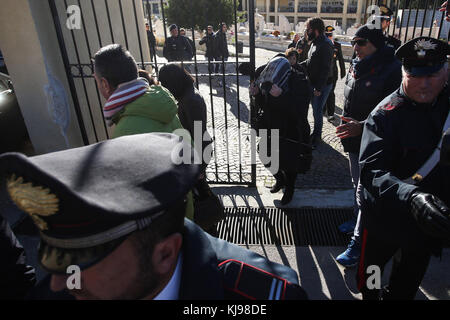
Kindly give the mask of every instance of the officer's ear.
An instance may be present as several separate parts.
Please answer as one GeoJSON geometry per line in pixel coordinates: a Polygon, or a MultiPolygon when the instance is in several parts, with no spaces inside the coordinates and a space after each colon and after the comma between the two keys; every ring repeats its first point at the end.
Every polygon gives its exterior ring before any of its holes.
{"type": "Polygon", "coordinates": [[[179,233],[174,233],[157,243],[154,248],[152,258],[153,266],[157,274],[164,275],[168,273],[174,269],[176,265],[179,252],[180,252],[182,244],[182,235],[179,233]]]}

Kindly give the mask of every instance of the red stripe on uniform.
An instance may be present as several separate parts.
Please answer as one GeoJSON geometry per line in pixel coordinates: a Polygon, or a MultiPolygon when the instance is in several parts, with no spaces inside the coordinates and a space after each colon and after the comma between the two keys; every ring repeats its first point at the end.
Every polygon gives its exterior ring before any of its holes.
{"type": "Polygon", "coordinates": [[[364,262],[365,250],[366,249],[367,235],[368,234],[367,229],[364,229],[363,233],[363,237],[362,242],[361,252],[358,270],[358,290],[361,291],[361,289],[364,285],[365,281],[364,262]]]}

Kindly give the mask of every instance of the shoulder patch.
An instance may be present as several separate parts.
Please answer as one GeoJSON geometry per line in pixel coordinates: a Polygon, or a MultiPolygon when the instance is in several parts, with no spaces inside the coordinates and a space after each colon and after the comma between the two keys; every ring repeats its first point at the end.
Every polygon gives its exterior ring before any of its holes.
{"type": "Polygon", "coordinates": [[[404,100],[402,96],[398,95],[393,95],[389,101],[385,104],[380,107],[380,109],[388,111],[391,111],[403,105],[404,100]]]}
{"type": "Polygon", "coordinates": [[[226,290],[225,297],[229,299],[271,300],[282,300],[294,298],[297,299],[304,297],[306,300],[306,295],[302,288],[277,275],[235,259],[229,259],[222,262],[218,265],[219,269],[223,276],[224,286],[226,290]]]}

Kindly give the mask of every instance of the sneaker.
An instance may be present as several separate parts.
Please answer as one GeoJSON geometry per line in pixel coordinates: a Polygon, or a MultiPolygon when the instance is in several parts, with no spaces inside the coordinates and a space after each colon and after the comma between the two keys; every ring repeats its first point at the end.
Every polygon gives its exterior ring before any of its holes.
{"type": "Polygon", "coordinates": [[[353,219],[348,221],[347,221],[338,226],[339,231],[346,234],[355,232],[354,231],[354,229],[356,225],[356,218],[353,219]]]}
{"type": "Polygon", "coordinates": [[[335,118],[334,115],[332,116],[328,116],[327,119],[329,123],[330,121],[330,123],[334,121],[335,118]]]}
{"type": "Polygon", "coordinates": [[[361,248],[360,243],[352,239],[347,249],[336,258],[336,261],[340,264],[345,267],[352,267],[358,264],[359,259],[361,252],[361,248]]]}

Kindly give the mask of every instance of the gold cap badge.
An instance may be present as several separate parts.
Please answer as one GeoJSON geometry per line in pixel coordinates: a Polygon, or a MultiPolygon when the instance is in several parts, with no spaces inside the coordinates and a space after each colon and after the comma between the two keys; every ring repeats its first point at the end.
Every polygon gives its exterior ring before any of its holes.
{"type": "Polygon", "coordinates": [[[30,215],[37,226],[40,230],[48,230],[48,224],[39,216],[50,216],[56,214],[58,210],[59,199],[47,189],[40,186],[33,186],[32,183],[25,183],[23,177],[17,177],[13,174],[7,181],[7,189],[11,198],[18,208],[30,215]]]}

